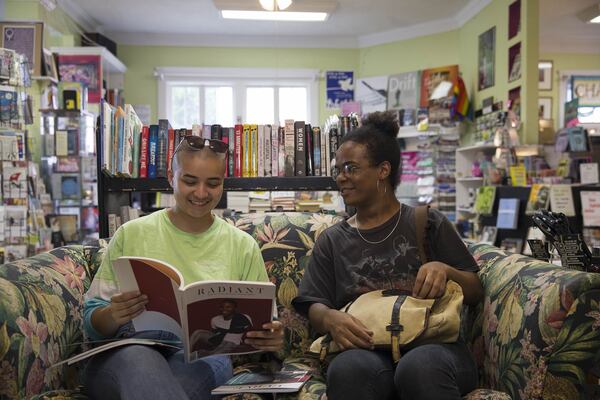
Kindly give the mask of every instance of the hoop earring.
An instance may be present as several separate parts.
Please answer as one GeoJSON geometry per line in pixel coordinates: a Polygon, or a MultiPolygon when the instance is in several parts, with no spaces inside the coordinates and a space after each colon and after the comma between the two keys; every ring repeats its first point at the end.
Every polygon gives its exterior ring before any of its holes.
{"type": "Polygon", "coordinates": [[[378,194],[380,191],[379,185],[379,181],[377,178],[376,182],[376,186],[378,194]]]}

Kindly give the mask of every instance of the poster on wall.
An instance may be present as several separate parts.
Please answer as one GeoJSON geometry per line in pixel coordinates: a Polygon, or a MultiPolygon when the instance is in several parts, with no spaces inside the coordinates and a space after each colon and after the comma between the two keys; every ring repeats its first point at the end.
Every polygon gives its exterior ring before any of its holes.
{"type": "Polygon", "coordinates": [[[410,72],[392,75],[388,77],[388,88],[387,109],[392,110],[409,109],[416,110],[418,102],[419,76],[419,71],[410,72]]]}
{"type": "Polygon", "coordinates": [[[386,111],[388,92],[387,93],[388,80],[388,76],[375,76],[377,77],[362,78],[357,80],[356,89],[356,101],[360,102],[362,115],[377,111],[386,111]]]}
{"type": "Polygon", "coordinates": [[[509,75],[508,82],[512,82],[521,78],[521,43],[519,42],[509,48],[508,55],[508,67],[509,75]]]}
{"type": "Polygon", "coordinates": [[[431,96],[435,90],[439,87],[442,82],[448,82],[452,85],[448,85],[448,96],[450,96],[452,88],[456,84],[458,83],[458,65],[451,65],[442,67],[427,69],[423,70],[421,74],[420,101],[420,107],[428,107],[431,96]]]}
{"type": "Polygon", "coordinates": [[[508,37],[509,40],[516,36],[520,31],[521,9],[521,0],[517,0],[509,6],[509,16],[508,37]]]}
{"type": "Polygon", "coordinates": [[[478,89],[481,90],[494,86],[495,82],[495,38],[496,28],[495,26],[480,35],[479,35],[478,58],[478,89]]]}
{"type": "Polygon", "coordinates": [[[99,103],[102,96],[102,67],[100,55],[58,55],[58,70],[61,81],[72,82],[78,82],[88,87],[88,103],[99,103]]]}
{"type": "Polygon", "coordinates": [[[326,74],[327,89],[326,87],[327,97],[327,108],[331,109],[340,108],[342,103],[354,100],[354,84],[353,71],[327,71],[326,74]]]}
{"type": "Polygon", "coordinates": [[[600,76],[572,76],[572,90],[573,98],[578,98],[578,107],[596,107],[600,106],[600,76]]]}

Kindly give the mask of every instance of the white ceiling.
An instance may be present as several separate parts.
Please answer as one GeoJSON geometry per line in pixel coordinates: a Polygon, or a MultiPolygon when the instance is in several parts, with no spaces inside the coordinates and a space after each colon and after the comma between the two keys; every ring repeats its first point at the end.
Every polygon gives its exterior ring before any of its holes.
{"type": "MultiPolygon", "coordinates": [[[[338,7],[325,23],[306,22],[302,23],[223,20],[211,0],[57,0],[60,6],[88,31],[101,32],[120,44],[202,46],[312,47],[345,48],[364,47],[451,30],[460,27],[493,0],[338,0],[338,7]]],[[[540,0],[540,47],[542,51],[581,52],[591,52],[600,53],[600,24],[589,26],[578,20],[575,14],[590,5],[600,0],[540,0]]],[[[259,0],[244,0],[252,3],[259,0]]],[[[304,0],[295,0],[298,4],[304,0]]]]}
{"type": "Polygon", "coordinates": [[[557,52],[576,53],[580,52],[591,53],[600,53],[600,24],[587,24],[578,19],[576,14],[590,6],[597,4],[600,0],[540,0],[540,51],[545,52],[557,52]]]}

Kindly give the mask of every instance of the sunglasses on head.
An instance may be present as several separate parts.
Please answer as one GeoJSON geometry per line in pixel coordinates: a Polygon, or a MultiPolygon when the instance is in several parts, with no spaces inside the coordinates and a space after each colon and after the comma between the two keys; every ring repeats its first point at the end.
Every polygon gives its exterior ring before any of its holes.
{"type": "Polygon", "coordinates": [[[195,150],[201,150],[206,147],[218,154],[225,154],[228,149],[228,144],[220,140],[214,139],[208,139],[197,136],[185,136],[181,142],[178,145],[174,152],[174,155],[180,149],[184,142],[190,147],[195,150]]]}

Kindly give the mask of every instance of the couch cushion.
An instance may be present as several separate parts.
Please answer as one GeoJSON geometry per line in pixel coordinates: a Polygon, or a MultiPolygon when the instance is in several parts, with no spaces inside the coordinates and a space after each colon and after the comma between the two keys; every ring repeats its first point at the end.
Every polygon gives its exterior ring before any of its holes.
{"type": "Polygon", "coordinates": [[[292,299],[297,295],[299,284],[316,240],[323,231],[343,218],[325,214],[292,212],[288,213],[244,214],[231,218],[225,218],[228,222],[250,234],[258,243],[262,253],[270,280],[277,285],[277,302],[279,317],[285,327],[286,342],[284,349],[278,354],[282,359],[290,356],[299,357],[307,350],[311,342],[308,325],[308,321],[294,310],[291,304],[292,299]]]}
{"type": "Polygon", "coordinates": [[[518,254],[510,254],[489,245],[471,245],[470,250],[480,265],[479,275],[485,291],[484,302],[477,308],[470,338],[471,344],[482,374],[481,386],[509,393],[514,399],[561,398],[579,398],[585,381],[585,372],[590,370],[600,351],[600,274],[587,273],[571,270],[518,254]]]}
{"type": "Polygon", "coordinates": [[[83,295],[89,286],[92,272],[89,263],[97,252],[96,248],[80,246],[66,246],[22,260],[0,265],[0,398],[27,398],[42,392],[55,389],[74,388],[78,385],[77,372],[71,367],[47,368],[52,364],[82,351],[83,331],[82,317],[83,295]]]}

